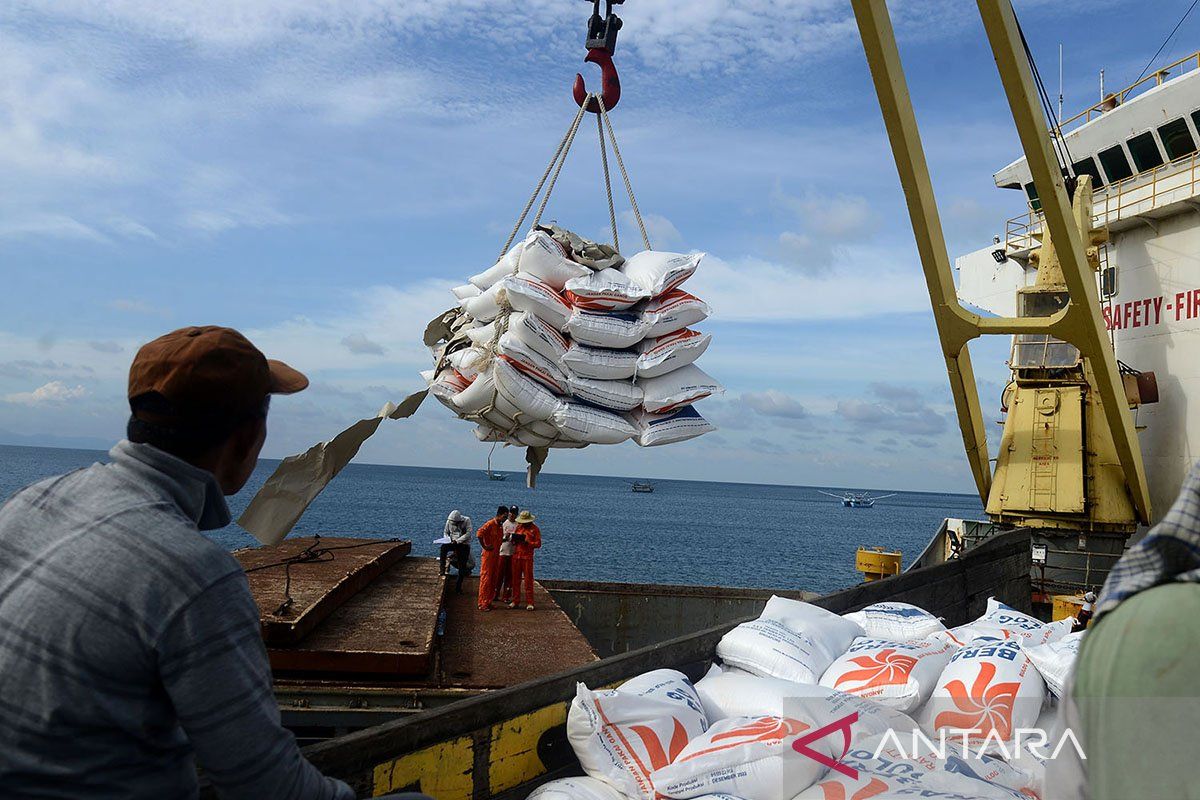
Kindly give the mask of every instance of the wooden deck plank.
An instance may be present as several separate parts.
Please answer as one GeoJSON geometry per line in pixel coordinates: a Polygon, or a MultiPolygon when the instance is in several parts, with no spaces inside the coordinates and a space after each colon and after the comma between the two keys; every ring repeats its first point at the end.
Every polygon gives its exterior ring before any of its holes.
{"type": "Polygon", "coordinates": [[[298,642],[381,573],[405,557],[411,549],[411,541],[354,538],[333,538],[299,537],[285,540],[276,546],[242,549],[233,553],[246,572],[251,591],[259,607],[264,641],[269,645],[286,645],[298,642]],[[322,548],[325,555],[313,560],[287,564],[281,562],[302,557],[308,548],[322,548]]]}

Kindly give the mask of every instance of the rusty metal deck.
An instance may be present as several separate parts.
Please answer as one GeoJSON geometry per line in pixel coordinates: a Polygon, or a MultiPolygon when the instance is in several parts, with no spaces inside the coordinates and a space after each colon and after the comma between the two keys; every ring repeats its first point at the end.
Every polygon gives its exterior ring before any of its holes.
{"type": "Polygon", "coordinates": [[[238,550],[233,553],[246,572],[251,592],[259,607],[264,640],[269,644],[292,644],[301,640],[320,623],[387,569],[405,557],[411,549],[411,542],[395,540],[331,538],[303,537],[283,540],[279,545],[238,550]],[[320,548],[319,553],[309,553],[313,560],[300,560],[309,548],[320,548]]]}
{"type": "Polygon", "coordinates": [[[438,619],[441,608],[445,578],[439,574],[437,560],[406,558],[391,567],[338,608],[301,641],[293,645],[267,648],[271,664],[274,670],[313,673],[368,673],[395,679],[406,677],[420,680],[428,674],[432,665],[438,619]]]}
{"type": "Polygon", "coordinates": [[[492,612],[481,612],[476,607],[478,579],[473,577],[465,581],[462,595],[449,590],[446,598],[447,615],[445,635],[440,648],[438,681],[443,686],[482,689],[495,689],[550,675],[595,661],[597,657],[587,640],[542,586],[535,583],[535,611],[508,609],[497,604],[492,612]]]}

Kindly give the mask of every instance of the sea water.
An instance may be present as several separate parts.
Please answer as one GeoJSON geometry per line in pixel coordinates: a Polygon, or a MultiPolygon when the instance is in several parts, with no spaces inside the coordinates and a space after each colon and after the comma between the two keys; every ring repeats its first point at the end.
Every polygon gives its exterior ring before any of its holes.
{"type": "MultiPolygon", "coordinates": [[[[544,540],[535,560],[536,577],[582,580],[799,589],[824,593],[862,580],[854,569],[856,548],[863,545],[900,549],[907,563],[918,555],[945,517],[983,518],[977,496],[905,492],[878,502],[873,508],[850,509],[812,487],[664,480],[654,480],[654,493],[632,493],[634,478],[541,474],[536,491],[525,488],[523,473],[508,473],[507,481],[489,481],[483,471],[351,464],[322,492],[298,523],[292,534],[411,538],[415,555],[435,555],[447,514],[457,508],[481,526],[500,503],[527,508],[536,515],[544,540]]],[[[0,501],[31,482],[108,459],[103,451],[0,446],[0,501]]],[[[235,519],[279,462],[263,459],[245,490],[228,500],[235,519]]],[[[245,531],[234,525],[206,534],[230,549],[257,544],[245,531]]]]}

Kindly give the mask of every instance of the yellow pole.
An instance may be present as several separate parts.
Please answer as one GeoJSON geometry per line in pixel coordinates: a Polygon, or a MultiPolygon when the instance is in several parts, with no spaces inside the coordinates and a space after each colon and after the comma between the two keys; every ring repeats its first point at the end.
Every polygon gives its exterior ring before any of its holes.
{"type": "Polygon", "coordinates": [[[957,300],[950,263],[929,173],[885,0],[853,0],[853,6],[904,192],[941,343],[967,458],[981,499],[986,504],[991,482],[985,427],[969,353],[965,342],[977,335],[978,316],[964,311],[957,300]]]}
{"type": "Polygon", "coordinates": [[[1101,322],[1099,297],[1093,271],[1086,260],[1086,245],[1074,221],[1060,167],[1052,151],[1044,114],[1038,102],[1033,76],[1021,39],[1010,0],[977,0],[978,5],[1025,154],[1042,206],[1046,227],[1058,255],[1071,299],[1064,313],[1062,338],[1075,345],[1089,358],[1108,425],[1140,521],[1148,525],[1152,511],[1143,460],[1115,356],[1101,322]]]}

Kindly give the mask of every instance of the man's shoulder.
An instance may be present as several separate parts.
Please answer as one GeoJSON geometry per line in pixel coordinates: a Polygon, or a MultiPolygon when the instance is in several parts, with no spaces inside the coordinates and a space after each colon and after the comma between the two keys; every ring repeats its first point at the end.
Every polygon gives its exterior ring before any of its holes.
{"type": "Polygon", "coordinates": [[[1083,639],[1076,668],[1077,690],[1084,695],[1122,695],[1147,691],[1146,674],[1157,674],[1161,680],[1155,683],[1156,690],[1169,695],[1178,687],[1193,693],[1191,676],[1200,654],[1200,627],[1194,623],[1200,616],[1200,583],[1167,583],[1138,593],[1123,601],[1092,627],[1083,639]],[[1182,682],[1176,687],[1168,674],[1177,667],[1185,667],[1186,676],[1180,675],[1182,682]]]}

